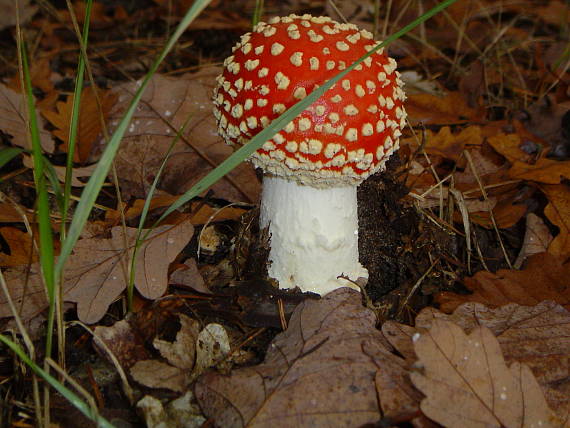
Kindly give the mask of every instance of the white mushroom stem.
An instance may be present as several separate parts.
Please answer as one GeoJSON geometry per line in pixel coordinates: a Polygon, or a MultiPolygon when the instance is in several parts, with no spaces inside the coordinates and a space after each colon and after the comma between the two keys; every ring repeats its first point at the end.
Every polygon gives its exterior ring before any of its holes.
{"type": "Polygon", "coordinates": [[[278,281],[280,288],[291,288],[298,286],[303,291],[309,291],[323,295],[340,287],[346,286],[358,289],[357,285],[338,277],[342,275],[356,281],[359,277],[368,278],[368,272],[359,262],[358,243],[357,186],[318,188],[303,185],[274,176],[264,176],[260,216],[261,229],[269,227],[271,249],[269,256],[270,265],[268,271],[270,276],[278,281]]]}

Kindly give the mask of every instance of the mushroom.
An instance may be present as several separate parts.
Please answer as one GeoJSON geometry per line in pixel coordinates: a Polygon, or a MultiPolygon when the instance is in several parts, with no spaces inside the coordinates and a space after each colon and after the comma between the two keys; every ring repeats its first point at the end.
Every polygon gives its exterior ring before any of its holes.
{"type": "MultiPolygon", "coordinates": [[[[385,168],[386,161],[399,146],[399,137],[406,118],[403,102],[405,98],[395,61],[380,49],[355,68],[252,155],[249,160],[264,171],[260,213],[260,227],[270,229],[269,275],[278,281],[280,288],[294,288],[324,294],[343,286],[358,288],[352,281],[368,277],[368,271],[359,263],[358,242],[357,186],[370,175],[385,168]]],[[[372,34],[351,24],[338,23],[327,17],[319,17],[290,15],[257,24],[251,33],[244,34],[224,63],[224,71],[218,78],[214,95],[215,113],[219,133],[229,145],[243,145],[287,109],[376,46],[372,34]]]]}

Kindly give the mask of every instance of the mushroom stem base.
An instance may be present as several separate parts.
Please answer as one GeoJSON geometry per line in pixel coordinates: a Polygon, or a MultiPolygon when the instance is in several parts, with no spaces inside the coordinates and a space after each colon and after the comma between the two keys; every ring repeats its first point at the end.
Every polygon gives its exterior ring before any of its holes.
{"type": "Polygon", "coordinates": [[[293,288],[297,286],[303,291],[309,291],[323,295],[338,288],[346,286],[359,290],[354,283],[338,277],[342,275],[355,282],[359,277],[368,278],[368,271],[359,263],[358,244],[357,189],[353,186],[334,187],[325,189],[302,185],[273,176],[264,176],[260,215],[260,225],[262,229],[268,227],[271,239],[268,274],[278,281],[280,288],[293,288]]]}

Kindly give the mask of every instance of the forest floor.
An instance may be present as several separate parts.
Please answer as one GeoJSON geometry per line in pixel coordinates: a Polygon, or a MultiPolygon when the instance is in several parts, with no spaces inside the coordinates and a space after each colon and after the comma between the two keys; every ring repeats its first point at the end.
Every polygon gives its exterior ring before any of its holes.
{"type": "MultiPolygon", "coordinates": [[[[359,185],[359,255],[370,276],[362,293],[343,288],[323,297],[277,288],[266,272],[268,242],[257,226],[261,176],[246,162],[155,227],[135,257],[145,274],[135,274],[132,312],[127,311],[128,262],[146,198],[178,130],[188,122],[158,183],[144,226],[150,228],[168,206],[233,152],[217,134],[211,95],[223,62],[241,35],[252,28],[254,0],[213,1],[194,21],[155,74],[123,138],[111,170],[65,269],[61,299],[66,323],[65,342],[51,357],[71,379],[63,381],[116,427],[283,426],[537,426],[570,427],[570,27],[569,3],[562,0],[460,0],[386,48],[397,61],[407,96],[408,124],[386,169],[359,185]]],[[[25,342],[5,293],[9,293],[40,361],[45,358],[47,297],[41,279],[33,158],[30,153],[26,99],[21,88],[14,1],[0,0],[0,10],[11,10],[0,19],[0,281],[7,285],[0,295],[0,328],[10,339],[25,342]],[[26,149],[7,159],[10,148],[26,149]]],[[[142,0],[96,1],[93,5],[87,50],[88,64],[73,165],[72,194],[77,201],[143,77],[192,1],[142,0]]],[[[20,1],[20,28],[26,42],[43,152],[58,181],[64,182],[73,96],[80,46],[66,1],[20,1]]],[[[380,41],[434,6],[436,1],[394,0],[381,2],[354,0],[265,0],[262,19],[293,14],[327,15],[372,31],[380,41]]],[[[30,370],[4,347],[0,355],[0,427],[31,427],[43,421],[35,414],[30,370]]],[[[51,392],[51,425],[64,427],[96,426],[68,400],[51,392]]],[[[62,215],[52,191],[50,216],[58,255],[62,215]]],[[[72,2],[79,26],[83,25],[84,2],[72,2]]]]}

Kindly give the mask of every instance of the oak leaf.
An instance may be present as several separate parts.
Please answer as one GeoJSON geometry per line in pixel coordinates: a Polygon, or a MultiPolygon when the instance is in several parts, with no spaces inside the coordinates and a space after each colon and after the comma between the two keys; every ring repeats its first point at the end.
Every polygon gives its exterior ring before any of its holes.
{"type": "Polygon", "coordinates": [[[468,333],[477,327],[482,326],[490,329],[497,338],[507,364],[516,361],[523,362],[529,366],[542,388],[550,408],[554,410],[560,419],[570,423],[570,378],[568,377],[570,348],[570,313],[561,306],[553,302],[545,301],[535,306],[523,306],[513,303],[497,308],[489,308],[479,303],[466,303],[457,308],[452,314],[445,314],[431,307],[425,308],[416,317],[415,328],[392,321],[385,322],[382,327],[383,334],[390,342],[406,359],[410,365],[416,359],[412,339],[416,332],[422,333],[430,328],[435,319],[449,321],[458,325],[468,333]]]}
{"type": "MultiPolygon", "coordinates": [[[[24,96],[12,90],[0,82],[0,131],[10,135],[12,138],[11,142],[15,145],[27,149],[32,149],[29,143],[26,118],[28,116],[27,107],[24,96]]],[[[39,129],[40,140],[42,148],[46,153],[52,153],[54,149],[54,142],[50,133],[43,128],[43,121],[38,112],[36,116],[39,129]]]]}
{"type": "Polygon", "coordinates": [[[468,147],[473,147],[481,145],[483,139],[481,133],[481,128],[477,126],[470,126],[456,133],[452,133],[450,127],[444,125],[436,134],[430,131],[426,131],[426,138],[425,151],[429,154],[440,155],[450,160],[458,161],[463,151],[468,147]]]}
{"type": "MultiPolygon", "coordinates": [[[[91,238],[79,240],[65,269],[64,297],[66,301],[76,302],[79,319],[86,323],[94,323],[103,317],[109,305],[123,292],[127,285],[129,263],[133,254],[137,228],[126,228],[126,237],[121,226],[111,228],[111,239],[91,238]]],[[[149,299],[156,299],[165,292],[168,284],[167,278],[169,265],[191,239],[193,232],[193,225],[188,220],[176,225],[164,225],[153,229],[137,251],[135,270],[135,286],[142,296],[149,299]]]]}
{"type": "MultiPolygon", "coordinates": [[[[182,194],[201,178],[234,152],[217,134],[216,122],[211,110],[211,92],[215,83],[215,78],[220,72],[220,68],[210,67],[196,73],[174,78],[160,75],[156,75],[152,78],[139,106],[128,128],[115,160],[123,194],[144,198],[154,179],[176,134],[188,120],[185,132],[175,144],[158,187],[172,195],[182,194]]],[[[256,201],[260,187],[252,166],[244,162],[212,187],[218,196],[229,200],[256,201]]],[[[112,112],[111,131],[115,127],[127,108],[138,83],[123,84],[113,89],[120,99],[112,112]]]]}
{"type": "Polygon", "coordinates": [[[570,263],[564,263],[564,259],[548,253],[541,253],[530,256],[524,270],[514,270],[502,269],[495,273],[480,271],[473,276],[464,279],[465,284],[472,294],[466,295],[461,295],[449,292],[443,292],[436,295],[436,300],[444,312],[451,312],[461,304],[467,302],[478,302],[493,307],[500,306],[510,303],[517,303],[523,305],[532,306],[544,300],[554,300],[570,310],[570,284],[567,280],[570,276],[570,263]]]}
{"type": "MultiPolygon", "coordinates": [[[[352,427],[376,421],[381,415],[377,397],[376,375],[379,370],[385,371],[385,377],[393,373],[396,377],[402,374],[403,360],[389,351],[389,346],[375,326],[376,320],[373,312],[361,306],[361,294],[349,288],[341,288],[325,296],[320,300],[306,300],[296,308],[290,320],[288,329],[277,336],[270,345],[263,364],[235,370],[227,377],[210,372],[198,379],[195,389],[196,396],[206,416],[214,419],[216,425],[227,427],[262,427],[319,426],[352,427]]],[[[393,388],[399,388],[400,376],[391,383],[393,388]]],[[[378,379],[381,386],[390,383],[383,379],[378,379]]]]}
{"type": "MultiPolygon", "coordinates": [[[[117,98],[115,94],[109,91],[98,90],[98,96],[102,106],[99,108],[96,95],[92,87],[87,87],[82,91],[78,129],[78,133],[74,155],[74,162],[82,163],[89,162],[93,147],[102,131],[101,114],[105,118],[111,110],[117,98]]],[[[56,105],[57,111],[42,111],[43,116],[56,128],[52,133],[64,142],[62,149],[67,153],[69,142],[69,129],[72,115],[73,102],[74,98],[71,94],[65,101],[59,101],[56,105]]]]}
{"type": "Polygon", "coordinates": [[[447,321],[433,320],[430,330],[421,334],[416,332],[414,348],[419,360],[417,364],[422,370],[411,374],[412,383],[427,396],[421,403],[422,412],[431,419],[447,427],[507,427],[555,427],[560,426],[554,414],[549,408],[539,385],[528,366],[514,361],[508,368],[503,358],[499,343],[487,327],[477,327],[467,336],[458,325],[447,321]]]}

